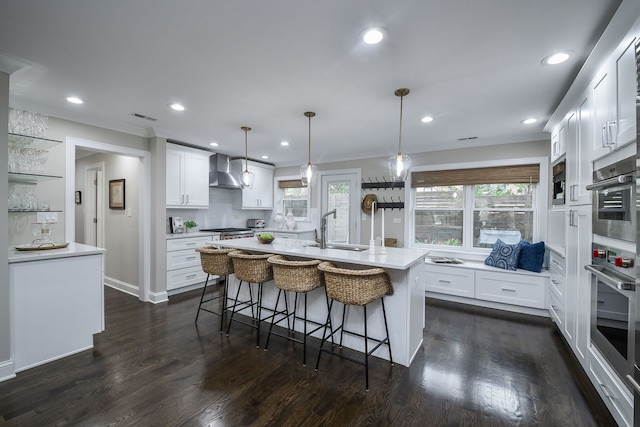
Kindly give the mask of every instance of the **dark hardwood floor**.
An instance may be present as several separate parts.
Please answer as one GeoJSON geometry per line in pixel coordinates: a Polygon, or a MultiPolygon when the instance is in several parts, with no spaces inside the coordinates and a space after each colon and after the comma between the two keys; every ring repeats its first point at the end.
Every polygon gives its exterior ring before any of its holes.
{"type": "Polygon", "coordinates": [[[424,343],[410,369],[375,358],[371,364],[369,393],[364,390],[364,368],[339,358],[323,356],[319,373],[314,371],[318,340],[311,340],[308,366],[301,365],[301,346],[274,336],[267,352],[255,348],[255,329],[234,324],[229,337],[219,334],[219,317],[202,312],[197,327],[194,322],[199,290],[172,298],[168,304],[144,304],[129,296],[106,287],[106,331],[95,337],[95,349],[19,373],[17,378],[0,383],[0,427],[8,426],[345,426],[349,425],[408,426],[607,426],[615,423],[550,320],[435,301],[427,299],[424,343]]]}

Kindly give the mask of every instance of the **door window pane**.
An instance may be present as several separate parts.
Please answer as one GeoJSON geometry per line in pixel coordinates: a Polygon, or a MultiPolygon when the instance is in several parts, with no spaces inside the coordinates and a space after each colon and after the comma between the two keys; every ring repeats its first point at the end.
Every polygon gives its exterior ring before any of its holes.
{"type": "Polygon", "coordinates": [[[349,243],[350,201],[351,186],[349,181],[335,181],[328,184],[327,194],[328,212],[336,208],[336,219],[330,218],[327,222],[327,239],[329,242],[342,243],[349,243]]]}

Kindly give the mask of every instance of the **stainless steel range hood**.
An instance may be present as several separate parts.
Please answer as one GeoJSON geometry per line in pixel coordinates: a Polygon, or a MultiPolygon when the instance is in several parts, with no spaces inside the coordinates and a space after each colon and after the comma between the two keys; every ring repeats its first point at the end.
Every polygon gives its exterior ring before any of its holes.
{"type": "Polygon", "coordinates": [[[241,188],[240,182],[236,177],[232,175],[229,157],[227,155],[219,154],[214,154],[210,156],[210,162],[209,183],[210,187],[228,188],[231,189],[241,188]]]}

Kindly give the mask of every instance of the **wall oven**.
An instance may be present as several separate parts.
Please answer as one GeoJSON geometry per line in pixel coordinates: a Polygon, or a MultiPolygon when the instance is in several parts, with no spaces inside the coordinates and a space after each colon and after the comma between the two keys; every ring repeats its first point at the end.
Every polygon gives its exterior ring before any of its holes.
{"type": "Polygon", "coordinates": [[[600,352],[621,377],[625,378],[633,368],[635,357],[635,317],[636,313],[635,298],[635,271],[634,267],[636,254],[622,250],[593,243],[592,248],[592,264],[584,266],[591,274],[592,279],[591,288],[591,325],[590,332],[592,344],[596,346],[600,352]]]}
{"type": "Polygon", "coordinates": [[[586,187],[594,192],[593,203],[592,232],[599,235],[631,242],[636,242],[636,191],[635,174],[636,164],[634,156],[597,170],[593,172],[593,184],[586,187]]]}

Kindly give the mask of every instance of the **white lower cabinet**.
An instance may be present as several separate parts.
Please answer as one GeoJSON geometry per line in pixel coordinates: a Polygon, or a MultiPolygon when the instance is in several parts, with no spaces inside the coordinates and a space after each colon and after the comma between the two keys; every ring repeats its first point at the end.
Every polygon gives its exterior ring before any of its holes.
{"type": "Polygon", "coordinates": [[[502,271],[496,268],[487,266],[482,263],[469,261],[462,265],[443,265],[430,263],[426,263],[425,291],[440,294],[471,299],[475,301],[486,301],[503,304],[514,307],[523,307],[544,310],[546,302],[546,288],[549,275],[545,272],[539,273],[530,273],[522,270],[516,271],[502,271]]]}
{"type": "Polygon", "coordinates": [[[215,235],[203,236],[202,235],[195,237],[184,237],[167,239],[167,291],[171,293],[177,293],[176,290],[198,284],[204,282],[208,275],[202,269],[200,255],[195,249],[199,247],[207,246],[212,241],[219,240],[219,235],[215,235]]]}
{"type": "Polygon", "coordinates": [[[588,374],[597,391],[619,425],[624,426],[633,426],[633,395],[622,382],[605,361],[605,360],[595,347],[590,347],[588,361],[588,374]]]}

